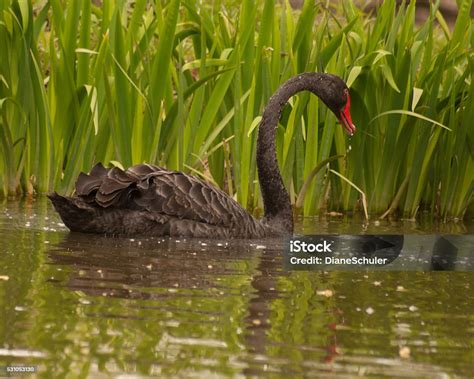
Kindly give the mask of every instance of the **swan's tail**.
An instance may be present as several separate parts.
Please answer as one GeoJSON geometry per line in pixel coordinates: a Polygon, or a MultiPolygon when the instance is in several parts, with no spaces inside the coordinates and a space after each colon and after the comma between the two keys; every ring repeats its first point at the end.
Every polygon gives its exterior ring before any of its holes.
{"type": "Polygon", "coordinates": [[[81,232],[86,231],[87,227],[93,219],[95,213],[93,208],[92,208],[78,198],[72,198],[61,196],[55,192],[47,195],[51,201],[55,209],[59,214],[65,225],[72,231],[77,231],[81,232]]]}

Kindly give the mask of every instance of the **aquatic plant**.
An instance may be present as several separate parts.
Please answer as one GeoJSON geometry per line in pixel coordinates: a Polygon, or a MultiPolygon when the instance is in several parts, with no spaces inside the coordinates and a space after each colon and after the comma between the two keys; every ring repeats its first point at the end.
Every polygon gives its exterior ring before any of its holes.
{"type": "Polygon", "coordinates": [[[0,2],[0,146],[0,193],[7,194],[58,191],[69,193],[80,170],[86,171],[97,161],[119,166],[148,162],[201,175],[223,188],[249,209],[261,208],[256,171],[256,130],[264,104],[280,83],[303,71],[331,72],[345,78],[351,90],[353,118],[359,132],[347,141],[332,114],[307,94],[300,95],[286,107],[277,134],[278,157],[283,177],[294,203],[303,187],[305,194],[298,201],[306,215],[326,209],[356,212],[366,202],[370,213],[379,214],[396,211],[413,218],[421,208],[443,218],[462,217],[473,199],[474,156],[474,130],[468,126],[474,116],[473,83],[472,21],[469,14],[473,1],[461,1],[455,26],[451,32],[438,11],[439,1],[432,5],[428,20],[415,26],[415,2],[397,8],[394,0],[384,1],[374,14],[364,14],[349,0],[333,5],[306,1],[302,11],[294,11],[287,4],[269,0],[260,3],[244,0],[238,8],[223,1],[196,2],[187,0],[119,2],[104,0],[100,7],[91,2],[50,0],[37,2],[13,0],[0,2]]]}

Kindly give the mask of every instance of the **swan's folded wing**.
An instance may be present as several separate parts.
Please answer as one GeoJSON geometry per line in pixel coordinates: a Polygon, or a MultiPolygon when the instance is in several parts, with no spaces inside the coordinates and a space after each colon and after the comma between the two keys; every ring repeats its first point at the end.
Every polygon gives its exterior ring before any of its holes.
{"type": "Polygon", "coordinates": [[[116,167],[108,170],[98,163],[89,175],[81,173],[76,184],[76,194],[88,202],[104,208],[125,208],[139,210],[147,210],[151,213],[215,225],[226,226],[231,226],[250,217],[244,209],[235,201],[222,191],[195,177],[181,173],[146,164],[136,165],[124,171],[116,167]]]}
{"type": "Polygon", "coordinates": [[[169,171],[162,171],[149,177],[149,188],[133,194],[133,200],[140,208],[148,210],[153,213],[163,214],[181,219],[192,220],[209,224],[223,226],[230,226],[242,217],[248,217],[247,213],[243,210],[241,206],[222,191],[199,179],[179,172],[169,171]]]}

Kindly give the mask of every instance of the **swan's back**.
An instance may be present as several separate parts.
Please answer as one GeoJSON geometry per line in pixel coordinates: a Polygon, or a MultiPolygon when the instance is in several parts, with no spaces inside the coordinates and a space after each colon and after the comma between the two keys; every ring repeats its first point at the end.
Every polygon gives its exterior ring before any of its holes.
{"type": "Polygon", "coordinates": [[[249,238],[264,237],[267,233],[266,228],[235,201],[224,192],[195,177],[181,173],[146,164],[136,165],[124,171],[116,167],[107,169],[99,163],[92,170],[89,175],[81,173],[77,180],[75,196],[70,198],[52,194],[50,198],[66,226],[73,231],[119,235],[135,235],[196,237],[219,238],[234,237],[249,238]]]}

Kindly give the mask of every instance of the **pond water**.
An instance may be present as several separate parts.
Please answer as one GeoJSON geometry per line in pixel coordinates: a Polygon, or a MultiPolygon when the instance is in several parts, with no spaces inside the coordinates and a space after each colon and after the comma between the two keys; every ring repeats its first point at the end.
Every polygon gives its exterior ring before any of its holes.
{"type": "MultiPolygon", "coordinates": [[[[108,377],[120,375],[139,377],[227,377],[272,376],[348,378],[352,377],[443,378],[452,376],[469,377],[474,371],[474,306],[473,302],[474,272],[342,272],[288,272],[283,269],[282,259],[283,242],[278,240],[244,241],[175,240],[156,238],[110,238],[69,233],[44,197],[34,201],[12,201],[0,203],[0,370],[7,365],[34,365],[40,377],[108,377]]],[[[298,233],[459,233],[474,233],[473,223],[435,224],[404,221],[365,225],[361,220],[333,218],[299,220],[298,233]]]]}

